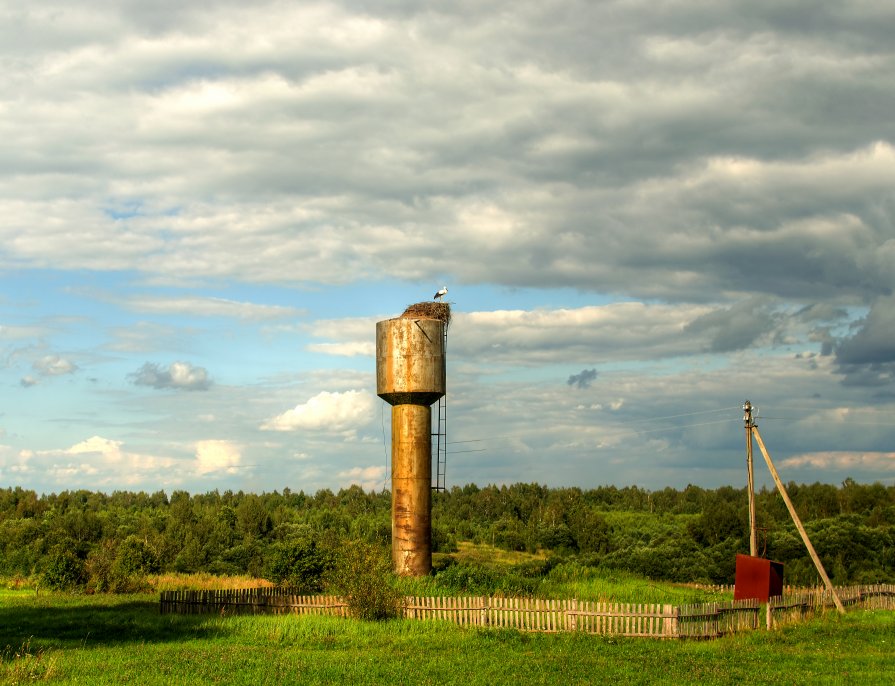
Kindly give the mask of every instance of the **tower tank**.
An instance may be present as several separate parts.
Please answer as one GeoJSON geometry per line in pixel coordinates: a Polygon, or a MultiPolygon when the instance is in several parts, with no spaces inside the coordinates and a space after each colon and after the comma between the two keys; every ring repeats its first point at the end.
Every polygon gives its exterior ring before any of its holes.
{"type": "Polygon", "coordinates": [[[412,306],[400,317],[378,322],[376,326],[377,394],[392,406],[392,438],[392,556],[394,569],[398,574],[416,576],[428,574],[431,570],[432,424],[430,406],[445,394],[446,374],[444,341],[450,306],[440,303],[423,303],[427,308],[412,306]],[[432,318],[431,312],[444,314],[447,307],[447,318],[432,318]]]}

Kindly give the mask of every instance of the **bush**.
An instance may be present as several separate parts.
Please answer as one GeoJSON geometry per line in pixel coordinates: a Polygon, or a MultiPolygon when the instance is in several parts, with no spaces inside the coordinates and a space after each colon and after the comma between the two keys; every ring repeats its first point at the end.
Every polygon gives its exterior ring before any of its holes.
{"type": "Polygon", "coordinates": [[[402,597],[396,586],[396,579],[391,569],[391,562],[386,550],[365,542],[351,541],[343,544],[335,553],[335,564],[327,576],[327,587],[345,600],[352,615],[358,618],[368,620],[381,620],[399,617],[402,609],[402,597]]]}
{"type": "Polygon", "coordinates": [[[86,561],[87,583],[87,590],[91,593],[114,592],[113,569],[117,547],[115,541],[106,539],[90,552],[86,561]]]}
{"type": "Polygon", "coordinates": [[[252,576],[262,576],[263,570],[263,558],[261,546],[257,540],[251,540],[246,542],[238,544],[224,551],[219,562],[226,563],[239,574],[248,574],[252,576]]]}
{"type": "Polygon", "coordinates": [[[70,590],[82,586],[86,579],[84,562],[68,549],[57,545],[51,554],[49,563],[43,572],[41,581],[43,585],[55,590],[70,590]]]}
{"type": "Polygon", "coordinates": [[[533,595],[541,581],[540,571],[544,568],[542,562],[538,566],[538,572],[534,573],[529,569],[498,570],[481,565],[465,563],[455,563],[436,573],[436,583],[447,590],[458,593],[468,593],[478,595],[525,596],[533,595]]]}
{"type": "Polygon", "coordinates": [[[492,594],[497,585],[498,575],[492,570],[481,566],[464,563],[455,563],[436,573],[436,582],[442,587],[453,592],[479,594],[492,594]]]}
{"type": "MultiPolygon", "coordinates": [[[[433,525],[431,533],[432,541],[432,552],[447,553],[453,553],[458,551],[456,539],[444,530],[433,525]]],[[[390,542],[390,536],[391,532],[389,530],[389,538],[385,540],[390,542]]]]}
{"type": "Polygon", "coordinates": [[[145,541],[137,536],[131,534],[118,547],[114,565],[116,573],[121,576],[145,575],[160,572],[160,563],[155,553],[145,541]]]}
{"type": "Polygon", "coordinates": [[[198,571],[204,567],[206,562],[204,552],[198,539],[190,534],[184,546],[176,556],[173,565],[175,571],[183,573],[192,573],[198,571]]]}
{"type": "Polygon", "coordinates": [[[290,587],[300,593],[315,593],[322,590],[324,574],[332,567],[331,555],[317,546],[316,541],[312,538],[303,536],[289,541],[274,544],[267,555],[265,572],[266,578],[279,585],[290,587]]]}
{"type": "Polygon", "coordinates": [[[133,593],[145,591],[150,587],[141,566],[133,566],[134,559],[132,546],[125,547],[119,546],[112,540],[106,540],[91,551],[86,562],[87,582],[87,591],[93,593],[133,593]]]}

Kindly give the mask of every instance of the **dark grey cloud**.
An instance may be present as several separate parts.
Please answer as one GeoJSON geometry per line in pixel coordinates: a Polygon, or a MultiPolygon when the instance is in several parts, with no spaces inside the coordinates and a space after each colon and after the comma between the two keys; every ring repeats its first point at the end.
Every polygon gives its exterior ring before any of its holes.
{"type": "Polygon", "coordinates": [[[843,376],[842,383],[847,386],[879,388],[891,386],[895,381],[895,363],[877,363],[852,364],[844,363],[839,365],[838,370],[843,376]]]}
{"type": "Polygon", "coordinates": [[[710,338],[710,352],[727,352],[751,347],[759,337],[770,334],[779,326],[780,317],[774,314],[768,302],[760,299],[751,299],[727,308],[716,310],[699,317],[685,326],[688,332],[709,334],[710,338]]]}
{"type": "Polygon", "coordinates": [[[802,321],[811,323],[818,322],[840,322],[845,321],[850,317],[847,309],[833,303],[823,302],[819,302],[806,305],[793,314],[793,318],[802,321]]]}
{"type": "Polygon", "coordinates": [[[857,331],[850,337],[841,342],[836,351],[837,360],[842,364],[847,365],[877,364],[895,362],[895,297],[879,298],[872,306],[866,318],[860,323],[857,331]]]}
{"type": "Polygon", "coordinates": [[[138,370],[129,377],[135,385],[148,386],[157,389],[169,389],[193,391],[198,390],[208,390],[212,383],[205,368],[196,366],[186,362],[174,362],[166,368],[154,363],[147,362],[138,370]]]}
{"type": "Polygon", "coordinates": [[[598,374],[595,368],[590,369],[583,369],[579,374],[570,375],[567,381],[567,385],[581,389],[585,389],[591,387],[593,381],[597,378],[598,374]]]}
{"type": "Polygon", "coordinates": [[[875,301],[866,317],[856,324],[856,330],[853,335],[844,338],[835,349],[835,355],[840,373],[844,375],[843,382],[849,385],[878,387],[895,384],[895,297],[890,296],[875,301]]]}

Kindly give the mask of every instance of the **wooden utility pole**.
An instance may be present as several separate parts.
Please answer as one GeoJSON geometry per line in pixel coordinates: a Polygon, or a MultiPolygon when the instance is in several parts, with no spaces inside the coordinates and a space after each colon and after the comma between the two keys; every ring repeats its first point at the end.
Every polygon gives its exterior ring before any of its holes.
{"type": "Polygon", "coordinates": [[[813,562],[827,589],[831,594],[836,607],[840,614],[845,614],[844,608],[801,522],[759,433],[758,428],[752,420],[750,412],[750,420],[748,424],[750,436],[754,436],[762,453],[778,489],[796,526],[813,562]]]}
{"type": "Polygon", "coordinates": [[[743,405],[744,415],[744,421],[746,432],[746,452],[747,456],[748,496],[750,539],[750,554],[753,558],[758,556],[757,549],[757,531],[755,501],[754,486],[753,459],[752,430],[754,425],[752,412],[753,408],[749,400],[746,400],[743,405]]]}

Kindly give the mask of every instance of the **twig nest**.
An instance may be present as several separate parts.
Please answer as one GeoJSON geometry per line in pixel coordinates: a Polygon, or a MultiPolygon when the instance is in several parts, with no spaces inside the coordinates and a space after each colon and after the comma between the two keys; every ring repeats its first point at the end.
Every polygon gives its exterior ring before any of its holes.
{"type": "Polygon", "coordinates": [[[402,314],[400,318],[429,319],[435,319],[444,322],[446,328],[450,325],[451,317],[451,306],[447,303],[436,301],[428,301],[409,305],[402,314]]]}

